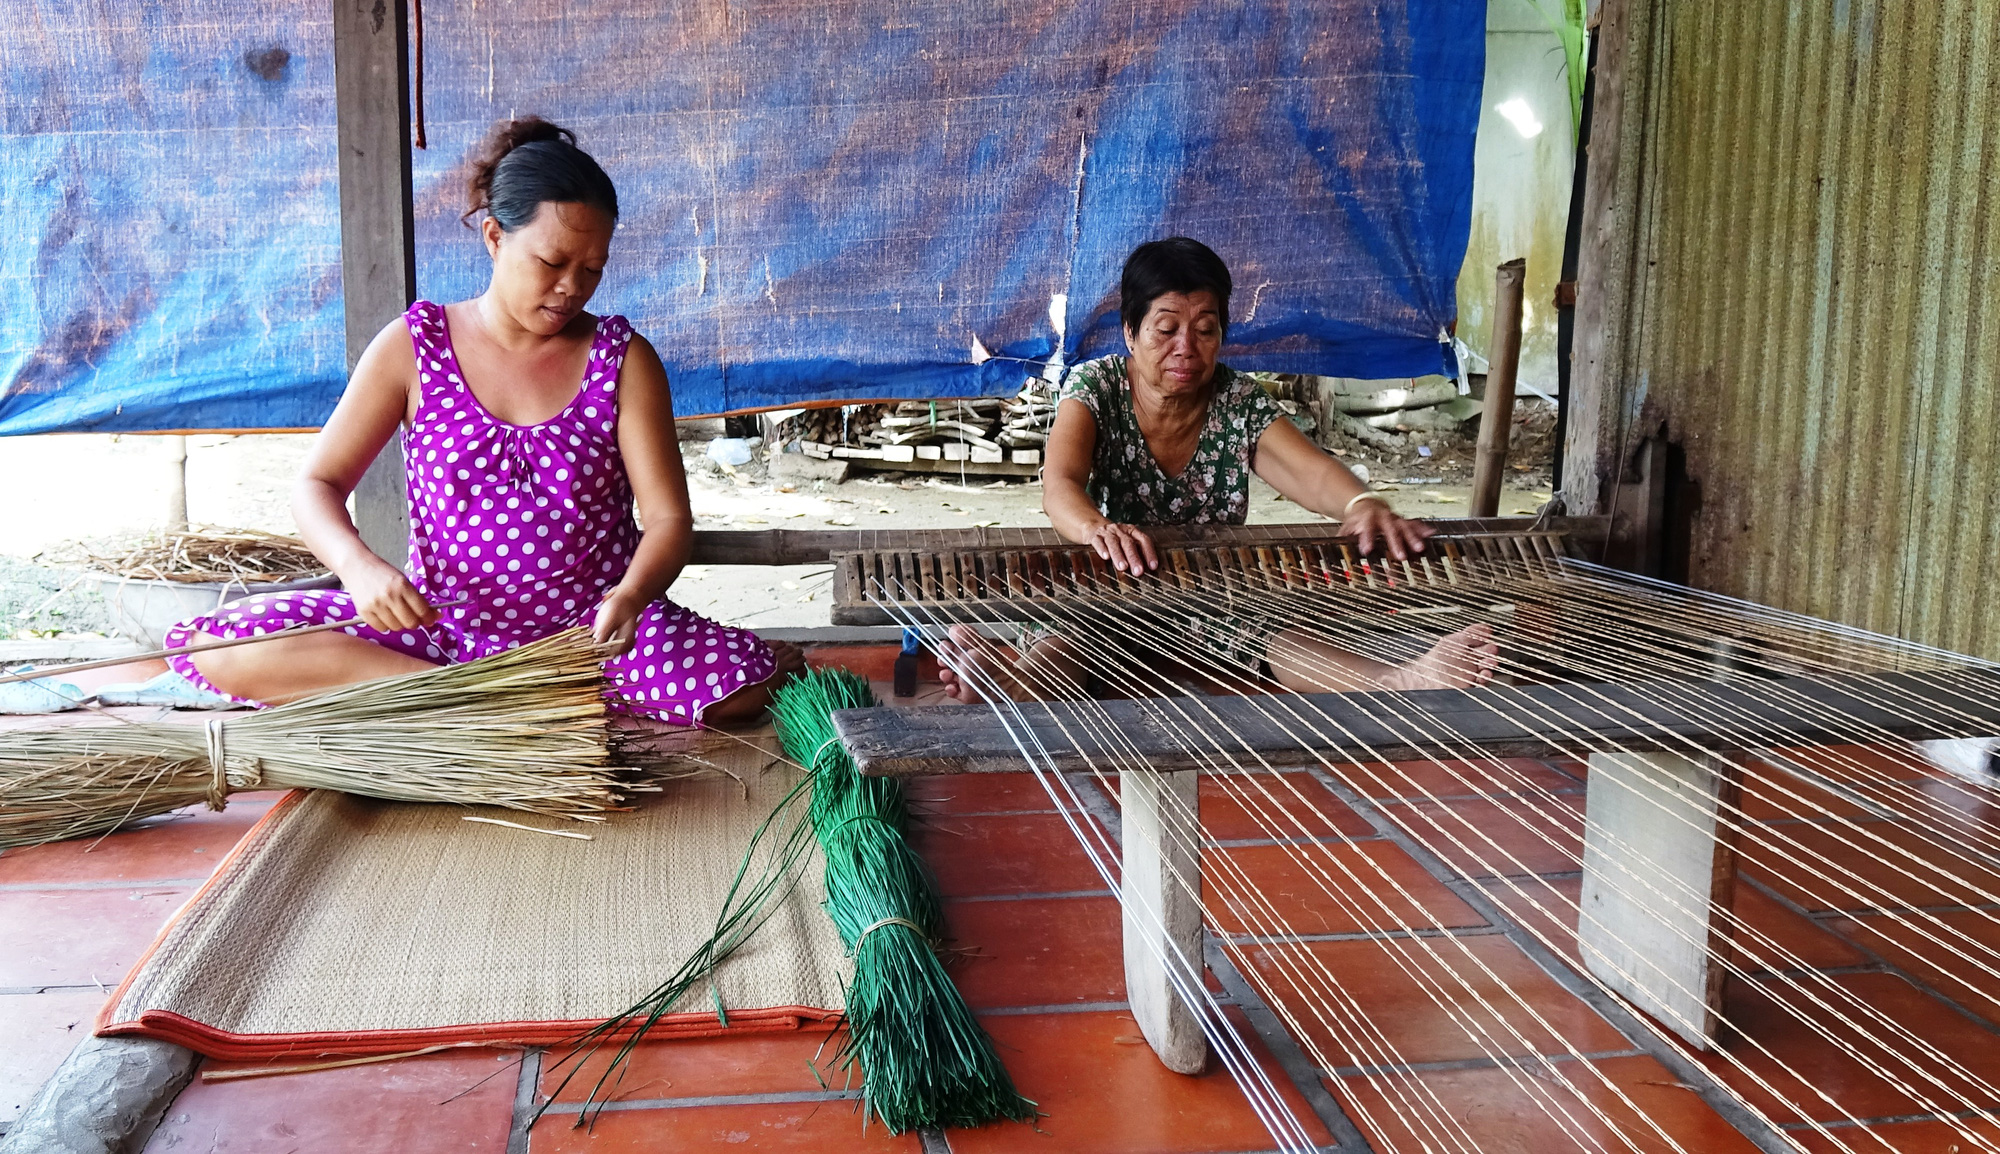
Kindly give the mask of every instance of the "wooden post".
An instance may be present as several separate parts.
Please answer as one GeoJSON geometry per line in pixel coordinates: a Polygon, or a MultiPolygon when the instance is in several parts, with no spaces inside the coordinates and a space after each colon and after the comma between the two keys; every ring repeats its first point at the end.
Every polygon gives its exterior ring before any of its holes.
{"type": "Polygon", "coordinates": [[[186,435],[169,435],[166,440],[168,446],[166,478],[165,523],[168,531],[186,531],[189,527],[187,496],[187,454],[188,444],[186,435]]]}
{"type": "Polygon", "coordinates": [[[1655,147],[1659,114],[1651,88],[1655,76],[1657,28],[1670,10],[1649,0],[1593,0],[1591,50],[1594,56],[1589,154],[1582,199],[1570,387],[1565,397],[1562,485],[1558,495],[1572,516],[1609,511],[1621,469],[1622,423],[1638,373],[1634,367],[1640,288],[1646,276],[1648,174],[1660,167],[1655,147]]]}
{"type": "Polygon", "coordinates": [[[1495,517],[1510,443],[1521,338],[1525,268],[1525,260],[1517,258],[1498,266],[1495,313],[1488,351],[1488,370],[1470,503],[1471,517],[1495,517]]]}
{"type": "Polygon", "coordinates": [[[1634,516],[1633,532],[1635,536],[1634,571],[1650,577],[1664,577],[1667,531],[1666,516],[1669,470],[1669,446],[1661,436],[1647,439],[1641,449],[1639,497],[1640,502],[1634,516]]]}
{"type": "MultiPolygon", "coordinates": [[[[348,367],[350,371],[376,333],[406,310],[416,294],[411,162],[407,0],[333,0],[333,16],[343,288],[348,367]]],[[[368,548],[395,564],[403,564],[407,553],[407,510],[400,434],[385,445],[351,498],[356,524],[368,548]]]]}
{"type": "Polygon", "coordinates": [[[1737,815],[1740,803],[1739,750],[1692,759],[1669,753],[1593,753],[1589,758],[1579,944],[1584,965],[1606,985],[1699,1049],[1714,1045],[1732,935],[1725,915],[1733,903],[1737,861],[1737,815]]]}
{"type": "Polygon", "coordinates": [[[1164,772],[1123,772],[1120,777],[1124,960],[1128,1003],[1142,1033],[1167,1069],[1184,1074],[1200,1074],[1206,1063],[1207,1049],[1197,1016],[1174,989],[1174,973],[1193,991],[1201,988],[1202,931],[1199,886],[1200,871],[1197,774],[1194,770],[1164,772]]]}

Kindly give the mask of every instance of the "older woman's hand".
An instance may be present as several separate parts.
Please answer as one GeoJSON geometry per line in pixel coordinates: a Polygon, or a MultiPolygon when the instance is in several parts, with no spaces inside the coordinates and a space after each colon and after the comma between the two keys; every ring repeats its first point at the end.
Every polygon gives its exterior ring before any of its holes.
{"type": "Polygon", "coordinates": [[[1357,537],[1364,554],[1372,551],[1378,538],[1390,556],[1399,560],[1423,551],[1425,539],[1435,534],[1436,530],[1423,522],[1406,519],[1397,514],[1384,499],[1371,497],[1355,500],[1342,523],[1341,535],[1357,537]]]}
{"type": "Polygon", "coordinates": [[[1100,557],[1110,562],[1117,571],[1135,574],[1158,568],[1158,559],[1152,539],[1137,526],[1106,521],[1092,530],[1086,541],[1100,557]]]}

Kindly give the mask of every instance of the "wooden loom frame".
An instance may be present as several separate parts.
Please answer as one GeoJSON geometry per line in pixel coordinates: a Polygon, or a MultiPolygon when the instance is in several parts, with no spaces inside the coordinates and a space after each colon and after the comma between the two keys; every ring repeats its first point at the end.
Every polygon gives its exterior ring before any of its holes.
{"type": "MultiPolygon", "coordinates": [[[[1758,719],[1724,737],[1629,692],[1609,707],[1638,713],[1632,725],[1607,726],[1602,720],[1569,718],[1568,728],[1624,745],[1627,753],[1591,756],[1591,783],[1610,782],[1624,763],[1639,762],[1656,788],[1694,797],[1709,829],[1693,837],[1661,836],[1644,823],[1646,804],[1616,806],[1609,787],[1588,788],[1586,826],[1616,827],[1611,843],[1638,841],[1664,887],[1700,894],[1707,914],[1623,895],[1619,886],[1591,886],[1592,866],[1606,873],[1604,838],[1585,840],[1584,891],[1600,924],[1654,928],[1679,920],[1644,950],[1661,981],[1643,983],[1619,976],[1634,969],[1603,957],[1646,936],[1618,931],[1579,935],[1586,970],[1699,1050],[1714,1043],[1729,929],[1722,919],[1734,885],[1738,790],[1732,774],[1715,771],[1747,760],[1746,746],[1808,744],[1831,735],[1780,711],[1759,709],[1760,695],[1720,681],[1689,681],[1712,710],[1758,719]],[[1707,949],[1658,950],[1675,937],[1708,944],[1707,949]],[[1702,991],[1691,999],[1674,991],[1702,991]]],[[[1141,949],[1145,923],[1176,941],[1178,957],[1201,959],[1200,897],[1162,879],[1200,875],[1198,863],[1171,859],[1198,832],[1168,830],[1174,794],[1183,814],[1194,808],[1193,758],[1151,721],[1158,704],[1141,700],[1094,703],[1099,719],[1131,737],[1153,773],[1123,775],[1126,962],[1130,1002],[1148,1040],[1169,1069],[1200,1070],[1204,1043],[1186,1007],[1178,1005],[1157,949],[1141,949]],[[1135,823],[1154,836],[1131,837],[1135,823]],[[1151,916],[1135,919],[1134,904],[1151,916]]],[[[864,772],[893,775],[1022,769],[1020,740],[983,705],[844,711],[835,722],[864,772]]],[[[1355,736],[1345,744],[1320,738],[1327,750],[1303,750],[1240,699],[1208,698],[1204,706],[1271,767],[1317,759],[1317,752],[1393,760],[1439,756],[1372,723],[1364,694],[1314,694],[1307,709],[1355,736]]],[[[1537,756],[1557,749],[1552,728],[1496,714],[1492,694],[1521,694],[1531,716],[1561,706],[1559,696],[1526,686],[1397,695],[1421,713],[1448,717],[1457,742],[1497,756],[1537,756]]],[[[1882,693],[1923,696],[1926,674],[1896,673],[1846,679],[1798,679],[1766,684],[1780,696],[1792,695],[1888,736],[1916,739],[1956,735],[1881,708],[1874,699],[1882,693]]],[[[1062,703],[1031,703],[1014,727],[1035,730],[1054,770],[1063,770],[1065,741],[1053,739],[1066,728],[1062,703]]],[[[1760,1147],[1790,1149],[1718,1100],[1701,1093],[1760,1147]]],[[[1989,693],[1968,724],[2000,731],[2000,706],[1989,693]]],[[[1327,535],[1327,528],[1298,526],[1267,538],[1253,530],[1235,530],[1252,541],[1327,535]]],[[[1532,521],[1477,524],[1484,533],[1529,529],[1532,521]]],[[[921,567],[895,573],[898,582],[930,579],[921,567]]],[[[1019,539],[1001,539],[987,547],[1022,551],[1019,539]]],[[[921,538],[896,542],[891,549],[921,550],[921,538]]],[[[959,610],[983,608],[976,597],[953,601],[959,610]]],[[[1711,655],[1719,669],[1728,667],[1728,652],[1711,655]]],[[[995,614],[1002,619],[1036,616],[1018,611],[995,614]]],[[[875,588],[894,588],[885,571],[875,588]]],[[[1616,686],[1597,686],[1608,695],[1621,696],[1616,686]]],[[[1008,594],[1037,593],[1016,584],[1008,594]]],[[[1614,1023],[1638,1020],[1610,1013],[1614,1023]]]]}

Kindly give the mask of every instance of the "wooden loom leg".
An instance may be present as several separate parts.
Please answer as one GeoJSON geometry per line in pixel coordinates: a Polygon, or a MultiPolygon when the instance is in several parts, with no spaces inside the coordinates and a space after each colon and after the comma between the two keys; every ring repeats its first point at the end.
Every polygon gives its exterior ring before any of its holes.
{"type": "Polygon", "coordinates": [[[1199,1074],[1206,1064],[1207,1046],[1195,1013],[1175,991],[1169,969],[1183,973],[1189,989],[1201,989],[1202,932],[1199,887],[1199,825],[1194,819],[1198,796],[1195,770],[1164,772],[1122,772],[1120,779],[1122,840],[1123,950],[1129,1006],[1144,1036],[1167,1069],[1184,1074],[1199,1074]],[[1182,959],[1196,969],[1186,975],[1182,959]]]}
{"type": "Polygon", "coordinates": [[[1589,757],[1579,944],[1585,966],[1608,986],[1700,1050],[1715,1044],[1731,933],[1724,916],[1733,901],[1737,861],[1736,815],[1740,802],[1739,753],[1730,751],[1692,759],[1669,753],[1594,753],[1589,757]]]}

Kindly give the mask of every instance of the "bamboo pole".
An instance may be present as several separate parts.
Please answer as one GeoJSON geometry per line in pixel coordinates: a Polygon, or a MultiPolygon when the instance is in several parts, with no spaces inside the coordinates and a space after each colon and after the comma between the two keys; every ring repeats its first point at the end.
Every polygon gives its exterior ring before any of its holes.
{"type": "Polygon", "coordinates": [[[0,684],[35,680],[165,658],[228,648],[272,640],[330,631],[364,623],[361,617],[290,628],[269,633],[159,649],[104,659],[72,664],[59,664],[16,673],[0,674],[0,684]]]}
{"type": "Polygon", "coordinates": [[[1509,448],[1515,400],[1515,387],[1519,358],[1525,275],[1525,260],[1517,258],[1498,266],[1495,314],[1488,354],[1489,365],[1470,505],[1472,517],[1495,516],[1509,448]]]}
{"type": "MultiPolygon", "coordinates": [[[[0,684],[34,680],[158,659],[230,648],[273,640],[326,632],[366,623],[363,617],[355,617],[312,625],[296,626],[261,634],[201,642],[74,664],[61,664],[15,673],[0,674],[0,684]]],[[[441,609],[465,604],[470,597],[461,598],[434,606],[441,609]]]]}

